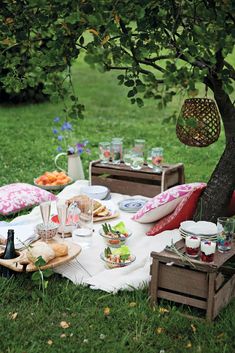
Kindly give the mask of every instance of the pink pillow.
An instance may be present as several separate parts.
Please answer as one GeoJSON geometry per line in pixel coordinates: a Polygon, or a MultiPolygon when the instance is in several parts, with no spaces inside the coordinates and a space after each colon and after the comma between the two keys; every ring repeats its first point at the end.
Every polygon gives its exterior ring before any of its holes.
{"type": "Polygon", "coordinates": [[[140,223],[150,223],[158,220],[164,217],[173,212],[176,207],[187,194],[201,186],[206,186],[206,183],[192,183],[186,184],[178,185],[167,190],[159,194],[147,202],[132,218],[134,220],[140,223]]]}
{"type": "Polygon", "coordinates": [[[32,207],[42,202],[47,201],[51,201],[56,200],[56,196],[49,192],[32,185],[24,183],[15,183],[0,187],[0,214],[5,216],[23,210],[23,209],[32,207]]]}
{"type": "Polygon", "coordinates": [[[206,185],[200,185],[199,187],[194,190],[190,191],[181,201],[175,209],[170,215],[168,215],[157,222],[151,230],[146,233],[147,235],[152,236],[160,233],[166,230],[170,230],[174,229],[179,228],[181,222],[192,219],[194,212],[195,212],[198,200],[202,192],[206,187],[206,185]]]}

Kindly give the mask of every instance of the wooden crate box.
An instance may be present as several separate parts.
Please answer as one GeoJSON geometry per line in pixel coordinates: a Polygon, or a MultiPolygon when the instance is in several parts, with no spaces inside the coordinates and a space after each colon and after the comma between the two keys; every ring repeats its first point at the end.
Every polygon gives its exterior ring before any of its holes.
{"type": "MultiPolygon", "coordinates": [[[[231,250],[224,254],[217,252],[213,263],[206,263],[194,259],[190,259],[192,264],[183,262],[177,254],[165,250],[160,253],[154,252],[151,253],[152,263],[150,272],[151,276],[151,280],[149,288],[151,303],[156,304],[158,299],[161,298],[202,309],[206,311],[206,317],[209,321],[214,319],[219,313],[231,300],[235,295],[235,268],[226,265],[227,260],[235,262],[235,244],[231,250]]],[[[184,252],[184,239],[175,244],[178,249],[184,252]]]]}
{"type": "Polygon", "coordinates": [[[123,163],[116,165],[110,163],[106,164],[101,164],[100,161],[93,161],[90,165],[90,179],[92,185],[100,185],[107,186],[110,190],[112,192],[120,193],[130,195],[142,195],[148,197],[152,197],[169,188],[176,185],[182,184],[185,182],[184,173],[184,167],[182,163],[175,164],[171,165],[167,164],[163,164],[163,172],[160,174],[154,173],[152,169],[145,166],[140,170],[136,171],[127,166],[123,163]]]}

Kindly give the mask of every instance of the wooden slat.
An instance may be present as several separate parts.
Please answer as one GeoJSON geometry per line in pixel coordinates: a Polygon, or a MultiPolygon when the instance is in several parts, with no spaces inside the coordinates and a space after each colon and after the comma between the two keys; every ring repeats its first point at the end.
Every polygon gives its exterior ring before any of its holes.
{"type": "Polygon", "coordinates": [[[142,195],[148,197],[152,197],[159,193],[160,193],[160,186],[154,185],[143,184],[135,182],[124,180],[113,179],[107,178],[102,178],[94,176],[92,176],[92,184],[98,185],[102,185],[107,187],[113,192],[130,195],[142,195]]]}
{"type": "Polygon", "coordinates": [[[233,297],[235,297],[235,275],[233,275],[223,287],[215,294],[214,299],[214,305],[212,317],[214,319],[218,314],[221,310],[223,308],[228,304],[233,297]]]}
{"type": "Polygon", "coordinates": [[[159,275],[158,271],[159,267],[159,261],[155,260],[154,259],[151,267],[151,271],[152,277],[150,282],[149,291],[151,303],[153,305],[156,303],[158,294],[158,281],[159,275]]]}
{"type": "MultiPolygon", "coordinates": [[[[190,270],[182,268],[175,266],[168,266],[160,262],[159,265],[159,270],[158,285],[161,289],[165,289],[174,291],[202,298],[207,298],[208,287],[207,274],[202,272],[190,270]]],[[[154,277],[151,278],[154,280],[154,277]]]]}
{"type": "Polygon", "coordinates": [[[109,174],[110,176],[114,175],[116,176],[131,177],[140,178],[138,179],[158,180],[160,184],[161,178],[161,174],[157,174],[149,171],[144,169],[140,171],[123,169],[117,168],[97,167],[92,167],[92,175],[96,175],[109,174]]]}
{"type": "Polygon", "coordinates": [[[192,306],[202,309],[206,309],[206,301],[198,299],[192,298],[178,294],[169,292],[162,290],[159,289],[158,292],[158,298],[160,298],[170,300],[175,302],[192,306]]]}
{"type": "Polygon", "coordinates": [[[225,279],[224,275],[222,273],[218,273],[218,274],[215,280],[215,291],[219,291],[218,290],[222,285],[224,283],[225,279]]]}
{"type": "Polygon", "coordinates": [[[215,283],[216,273],[211,273],[207,276],[209,276],[208,290],[208,294],[207,307],[206,316],[207,320],[211,321],[212,320],[213,312],[214,301],[215,287],[215,283]]]}

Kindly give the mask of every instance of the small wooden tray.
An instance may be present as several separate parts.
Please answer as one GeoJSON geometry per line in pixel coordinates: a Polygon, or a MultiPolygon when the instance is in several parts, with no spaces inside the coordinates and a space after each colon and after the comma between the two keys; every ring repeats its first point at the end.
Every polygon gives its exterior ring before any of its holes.
{"type": "Polygon", "coordinates": [[[115,218],[119,216],[119,212],[117,211],[113,213],[113,214],[102,217],[100,217],[94,216],[93,219],[94,222],[102,221],[115,218]]]}
{"type": "MultiPolygon", "coordinates": [[[[25,250],[19,251],[18,250],[19,256],[13,259],[7,260],[2,259],[0,258],[0,265],[4,266],[16,272],[31,272],[39,270],[36,266],[27,259],[27,249],[23,249],[25,250]]],[[[48,262],[45,266],[41,266],[40,269],[42,270],[50,268],[53,268],[63,264],[73,259],[78,256],[81,251],[81,247],[77,244],[70,242],[66,242],[66,243],[68,247],[68,255],[59,257],[57,257],[48,262]]],[[[48,240],[48,244],[53,243],[62,243],[63,241],[64,240],[53,239],[49,241],[48,240]]],[[[0,257],[3,253],[4,252],[0,252],[0,257]]]]}

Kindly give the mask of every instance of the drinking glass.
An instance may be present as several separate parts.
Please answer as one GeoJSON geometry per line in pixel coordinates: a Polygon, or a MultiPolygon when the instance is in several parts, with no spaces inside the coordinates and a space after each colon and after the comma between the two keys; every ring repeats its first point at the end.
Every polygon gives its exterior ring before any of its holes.
{"type": "Polygon", "coordinates": [[[131,164],[131,160],[132,150],[130,149],[124,149],[123,158],[123,162],[128,166],[132,165],[131,164]]]}
{"type": "Polygon", "coordinates": [[[151,153],[153,167],[153,171],[159,173],[163,172],[162,171],[163,155],[163,148],[161,147],[154,147],[156,148],[152,148],[151,153]]]}
{"type": "Polygon", "coordinates": [[[145,140],[143,139],[135,139],[134,142],[134,151],[140,154],[144,155],[145,140]]]}
{"type": "Polygon", "coordinates": [[[92,242],[93,226],[93,200],[87,197],[83,197],[85,198],[80,200],[79,201],[77,205],[80,211],[79,217],[77,225],[77,228],[73,230],[72,234],[72,238],[74,242],[78,243],[83,249],[89,248],[90,247],[92,242]]]}
{"type": "Polygon", "coordinates": [[[110,142],[100,142],[99,145],[99,158],[101,159],[101,163],[104,164],[108,163],[111,155],[110,150],[110,142]]]}
{"type": "Polygon", "coordinates": [[[135,170],[140,170],[143,166],[144,162],[144,158],[142,154],[143,153],[137,153],[133,151],[131,155],[131,162],[130,167],[135,170]]]}
{"type": "Polygon", "coordinates": [[[68,205],[64,202],[66,201],[59,200],[56,205],[58,214],[58,218],[60,223],[61,231],[61,236],[64,241],[64,232],[66,224],[68,213],[68,205]]]}
{"type": "Polygon", "coordinates": [[[120,162],[122,158],[122,140],[120,139],[113,139],[111,143],[111,149],[112,163],[115,164],[120,164],[120,162]]]}
{"type": "Polygon", "coordinates": [[[217,220],[217,229],[218,233],[217,240],[218,251],[224,253],[222,252],[226,252],[231,249],[232,245],[233,237],[235,233],[235,219],[224,217],[219,217],[217,220]]]}
{"type": "Polygon", "coordinates": [[[148,167],[152,169],[153,168],[152,155],[152,150],[150,150],[149,152],[148,150],[147,157],[147,163],[148,167]]]}
{"type": "Polygon", "coordinates": [[[48,239],[47,238],[48,226],[50,218],[51,206],[51,202],[49,201],[45,202],[44,202],[40,204],[40,209],[43,222],[45,228],[46,236],[46,243],[48,239]]]}

